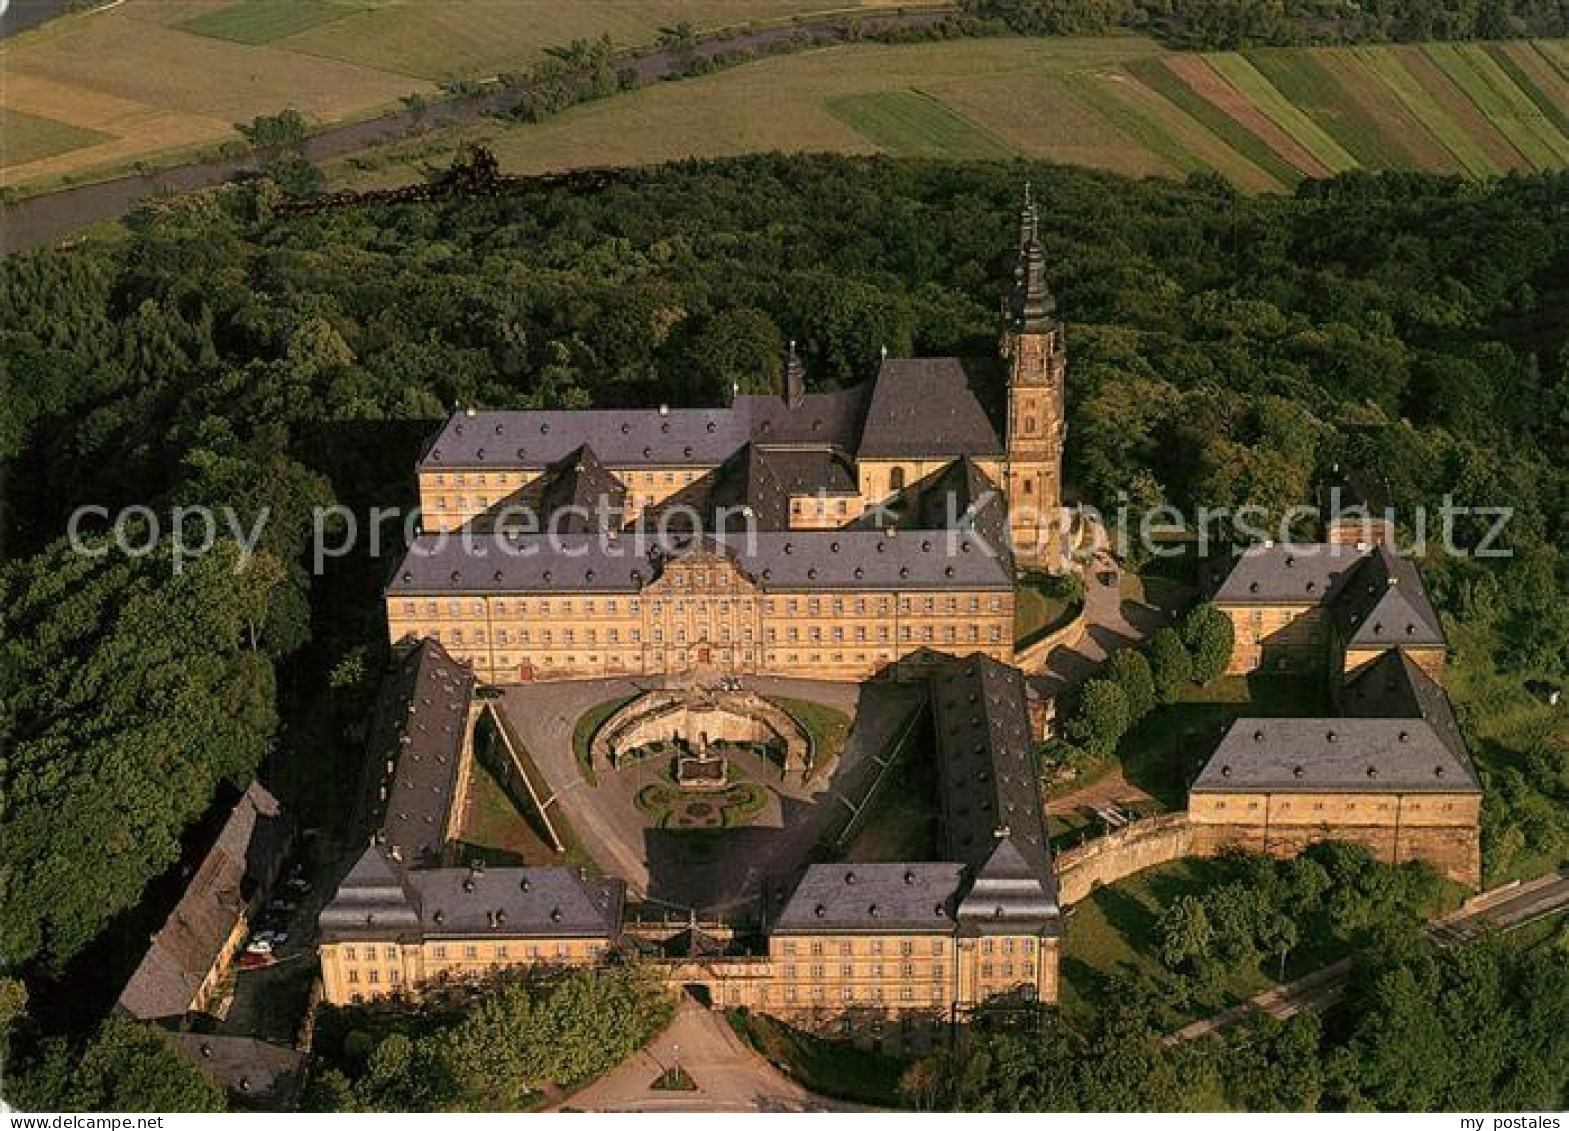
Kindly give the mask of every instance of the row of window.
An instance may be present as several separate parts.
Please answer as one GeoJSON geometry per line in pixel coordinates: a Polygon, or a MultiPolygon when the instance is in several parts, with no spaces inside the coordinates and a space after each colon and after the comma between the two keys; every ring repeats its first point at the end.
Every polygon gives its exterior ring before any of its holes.
{"type": "MultiPolygon", "coordinates": [[[[1376,812],[1387,812],[1393,807],[1390,801],[1377,801],[1370,804],[1369,808],[1376,812]]],[[[1281,799],[1276,802],[1274,810],[1284,812],[1292,807],[1292,801],[1281,799]]],[[[1239,804],[1238,808],[1245,808],[1250,811],[1258,810],[1261,806],[1260,800],[1248,800],[1245,805],[1239,804]]],[[[1404,803],[1404,808],[1411,810],[1419,809],[1422,805],[1421,800],[1407,799],[1404,803]]],[[[1355,799],[1338,803],[1347,811],[1354,811],[1358,808],[1355,799]]],[[[1314,811],[1326,810],[1327,803],[1322,800],[1316,800],[1311,804],[1314,811]]],[[[1216,810],[1228,809],[1228,802],[1222,798],[1213,803],[1216,810]]],[[[1444,811],[1453,811],[1455,803],[1451,801],[1444,801],[1439,807],[1444,811]]]]}
{"type": "MultiPolygon", "coordinates": [[[[436,487],[457,486],[520,486],[536,478],[538,473],[530,472],[468,473],[456,472],[449,475],[445,473],[437,473],[433,476],[436,487]]],[[[698,476],[707,472],[688,469],[651,471],[646,470],[617,472],[617,478],[629,486],[650,486],[661,482],[667,485],[694,482],[698,476]]]]}
{"type": "MultiPolygon", "coordinates": [[[[898,967],[898,976],[907,979],[932,979],[940,981],[946,977],[947,969],[943,963],[936,962],[929,964],[904,963],[898,967]]],[[[881,978],[885,976],[885,967],[878,963],[861,968],[859,975],[856,967],[850,964],[841,964],[838,968],[838,977],[842,979],[867,978],[881,978]]],[[[814,981],[825,979],[828,975],[826,966],[822,964],[812,964],[807,967],[807,977],[814,981]]],[[[801,978],[800,967],[794,964],[786,964],[783,969],[785,980],[791,981],[801,978]]]]}
{"type": "MultiPolygon", "coordinates": [[[[459,628],[444,631],[438,626],[406,626],[406,630],[420,636],[461,647],[471,643],[480,647],[492,643],[500,647],[537,645],[543,648],[575,646],[580,643],[591,646],[601,643],[597,629],[584,629],[580,640],[576,629],[540,630],[536,640],[528,629],[496,629],[492,641],[484,629],[467,630],[459,628]]],[[[915,643],[978,644],[985,640],[997,645],[1004,641],[1003,625],[997,624],[985,629],[972,623],[961,630],[959,626],[947,625],[939,632],[935,626],[901,626],[897,635],[902,643],[915,643]]],[[[818,626],[787,628],[782,639],[779,629],[769,628],[765,634],[767,643],[870,643],[872,637],[865,625],[849,628],[834,626],[826,631],[818,626]]],[[[724,624],[713,641],[704,634],[694,634],[693,644],[732,644],[732,630],[724,624]]],[[[878,644],[891,644],[895,638],[892,626],[879,625],[874,638],[878,644]]],[[[680,645],[689,644],[689,633],[684,627],[669,633],[669,642],[680,645]]],[[[604,643],[615,645],[622,643],[620,629],[612,627],[605,631],[604,643]]],[[[657,626],[650,631],[650,642],[657,645],[667,643],[667,632],[657,626]]],[[[642,630],[632,627],[627,632],[627,643],[638,644],[643,642],[642,630]]],[[[748,627],[739,632],[740,643],[754,643],[754,631],[748,627]]]]}
{"type": "MultiPolygon", "coordinates": [[[[823,939],[812,939],[807,945],[808,953],[816,958],[831,952],[841,957],[851,957],[861,954],[877,957],[888,953],[888,944],[881,937],[868,940],[842,939],[830,943],[823,939]]],[[[983,937],[977,944],[982,955],[1008,954],[1034,955],[1036,940],[1029,937],[983,937]]],[[[933,938],[928,942],[912,939],[899,940],[898,953],[903,957],[909,957],[928,950],[931,955],[941,957],[947,953],[947,939],[933,938]]],[[[800,942],[792,937],[781,941],[782,953],[787,956],[796,956],[800,951],[800,942]]]]}
{"type": "MultiPolygon", "coordinates": [[[[598,652],[591,654],[567,654],[545,653],[537,656],[503,653],[495,655],[493,665],[484,663],[484,657],[480,657],[481,665],[499,672],[528,665],[575,670],[585,667],[616,671],[637,672],[648,666],[680,662],[684,657],[665,653],[650,655],[647,659],[639,652],[598,652]]],[[[774,665],[862,665],[894,662],[897,653],[890,649],[882,651],[788,652],[771,650],[763,654],[767,662],[774,665]]],[[[758,660],[758,651],[748,648],[743,650],[717,649],[705,662],[753,664],[758,660]]],[[[440,640],[440,633],[428,633],[429,638],[440,640]]]]}
{"type": "MultiPolygon", "coordinates": [[[[449,952],[457,951],[463,960],[474,961],[482,959],[507,959],[514,956],[535,959],[550,957],[561,959],[570,957],[573,949],[566,943],[555,943],[552,948],[537,944],[519,945],[504,943],[489,944],[465,944],[460,948],[439,944],[431,947],[431,958],[435,961],[449,960],[449,952]]],[[[362,961],[370,963],[378,961],[378,946],[372,943],[359,946],[344,946],[341,950],[341,959],[346,965],[362,961]]],[[[379,948],[381,960],[397,961],[399,952],[397,946],[389,944],[379,948]]],[[[603,957],[605,947],[597,944],[589,948],[590,957],[603,957]]]]}
{"type": "MultiPolygon", "coordinates": [[[[516,617],[566,615],[619,616],[622,610],[618,598],[583,598],[580,605],[570,598],[507,599],[496,598],[488,608],[485,598],[448,598],[445,602],[432,599],[423,602],[425,615],[474,616],[516,617]]],[[[894,612],[893,598],[885,595],[876,598],[813,597],[766,598],[761,602],[764,615],[819,616],[827,612],[835,616],[888,616],[894,612]]],[[[981,596],[973,594],[963,599],[951,594],[941,599],[931,594],[919,596],[900,595],[897,607],[899,614],[956,615],[962,611],[979,614],[984,606],[981,596]]],[[[704,598],[668,600],[654,597],[649,603],[652,614],[691,613],[706,617],[715,611],[704,598]]],[[[1004,610],[1004,597],[992,594],[984,603],[986,611],[1001,614],[1004,610]]],[[[404,615],[418,615],[421,603],[410,598],[401,602],[404,615]]],[[[641,598],[627,598],[626,611],[630,616],[642,614],[641,598]]],[[[751,600],[738,598],[735,611],[748,616],[754,611],[751,600]]],[[[722,616],[731,613],[731,601],[718,599],[717,610],[722,616]]]]}
{"type": "MultiPolygon", "coordinates": [[[[883,987],[858,988],[845,985],[836,991],[837,1000],[847,1003],[863,1002],[878,1004],[891,1000],[883,987]]],[[[908,985],[898,987],[896,999],[904,1003],[913,1003],[920,999],[933,1004],[943,1004],[946,1000],[946,989],[940,985],[932,985],[925,994],[918,996],[915,987],[908,985]]],[[[787,985],[784,989],[785,1003],[795,1004],[805,1000],[818,1005],[829,1000],[828,992],[821,986],[810,987],[804,994],[794,985],[787,985]]],[[[766,991],[763,997],[766,1002],[766,991]]]]}

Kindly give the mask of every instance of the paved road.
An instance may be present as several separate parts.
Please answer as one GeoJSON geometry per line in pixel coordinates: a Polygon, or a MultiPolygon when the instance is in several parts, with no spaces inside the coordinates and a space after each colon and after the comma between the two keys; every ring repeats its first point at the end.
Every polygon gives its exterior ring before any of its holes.
{"type": "Polygon", "coordinates": [[[1171,620],[1175,610],[1158,606],[1146,597],[1137,575],[1125,575],[1114,560],[1107,556],[1084,569],[1086,633],[1073,647],[1058,647],[1049,654],[1040,668],[1029,675],[1031,686],[1046,698],[1060,696],[1091,676],[1112,652],[1124,647],[1140,644],[1171,620]],[[1116,575],[1116,581],[1108,586],[1097,575],[1108,570],[1116,575]]]}
{"type": "Polygon", "coordinates": [[[556,1105],[552,1110],[643,1112],[654,1111],[697,1112],[785,1112],[866,1110],[814,1095],[779,1072],[735,1035],[722,1015],[684,998],[673,1023],[656,1039],[614,1071],[556,1105]],[[655,1091],[649,1086],[669,1067],[678,1063],[691,1078],[697,1090],[685,1092],[655,1091]]]}
{"type": "MultiPolygon", "coordinates": [[[[250,155],[237,159],[216,159],[78,186],[27,199],[0,209],[0,250],[15,251],[50,245],[91,224],[127,214],[151,196],[210,188],[254,172],[258,162],[250,155]]],[[[509,108],[518,99],[515,93],[498,88],[496,93],[467,99],[439,102],[418,113],[402,110],[366,120],[327,127],[309,137],[300,149],[305,158],[317,163],[335,160],[370,147],[408,138],[436,129],[466,123],[509,108]]],[[[625,64],[645,83],[662,79],[683,70],[690,55],[709,57],[729,51],[759,51],[807,31],[825,46],[847,39],[843,21],[783,26],[711,39],[697,45],[692,51],[658,51],[628,59],[625,64]]],[[[865,30],[885,30],[923,25],[944,17],[942,11],[860,16],[859,24],[865,30]]]]}
{"type": "MultiPolygon", "coordinates": [[[[1493,890],[1473,898],[1458,911],[1431,924],[1428,932],[1442,945],[1463,941],[1490,929],[1509,930],[1569,907],[1569,865],[1556,871],[1530,881],[1493,890]]],[[[1305,1010],[1321,1012],[1342,998],[1355,960],[1349,956],[1293,982],[1268,990],[1238,1005],[1184,1027],[1167,1038],[1168,1043],[1186,1042],[1227,1027],[1258,1010],[1283,1020],[1305,1010]]]]}
{"type": "Polygon", "coordinates": [[[1047,800],[1044,807],[1046,816],[1066,816],[1083,809],[1096,810],[1115,807],[1142,808],[1154,800],[1149,794],[1126,780],[1121,765],[1116,765],[1105,776],[1082,788],[1047,800]]]}

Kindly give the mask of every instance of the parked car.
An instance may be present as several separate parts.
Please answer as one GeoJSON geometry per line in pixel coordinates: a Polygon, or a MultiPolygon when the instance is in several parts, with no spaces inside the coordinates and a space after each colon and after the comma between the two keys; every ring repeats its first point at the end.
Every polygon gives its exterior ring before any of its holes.
{"type": "Polygon", "coordinates": [[[255,937],[246,948],[247,953],[262,955],[269,955],[272,951],[273,945],[270,939],[259,937],[255,937]]]}

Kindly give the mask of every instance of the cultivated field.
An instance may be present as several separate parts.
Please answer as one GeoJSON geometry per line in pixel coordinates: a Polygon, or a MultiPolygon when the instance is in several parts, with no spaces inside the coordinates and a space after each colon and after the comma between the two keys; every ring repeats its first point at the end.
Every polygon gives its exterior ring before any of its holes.
{"type": "MultiPolygon", "coordinates": [[[[1416,169],[1480,176],[1569,165],[1569,45],[1562,40],[1176,54],[1145,38],[987,39],[894,47],[863,43],[762,60],[696,80],[657,84],[532,125],[485,122],[358,157],[330,171],[336,184],[399,184],[446,160],[462,141],[486,141],[512,172],[643,163],[761,151],[831,151],[961,159],[1027,156],[1145,175],[1219,174],[1246,191],[1280,191],[1298,180],[1353,169],[1416,169]]],[[[207,150],[234,137],[234,123],[291,106],[323,124],[378,113],[412,92],[435,95],[439,81],[525,67],[551,46],[604,32],[624,46],[647,44],[681,20],[702,30],[830,12],[894,7],[895,0],[274,0],[126,0],[111,9],[68,16],[2,44],[0,183],[36,189],[125,169],[136,160],[207,150]]]]}
{"type": "Polygon", "coordinates": [[[550,47],[608,32],[621,47],[654,43],[661,29],[685,21],[701,31],[838,11],[870,11],[889,6],[891,0],[123,0],[109,8],[66,16],[0,43],[0,108],[59,125],[50,141],[37,126],[11,142],[9,121],[0,162],[0,184],[44,188],[76,178],[125,170],[134,161],[196,152],[235,138],[233,123],[293,106],[317,123],[351,120],[392,108],[408,93],[435,94],[442,78],[486,78],[532,64],[550,47]]]}
{"type": "Polygon", "coordinates": [[[1283,190],[1301,179],[1355,169],[1418,169],[1471,176],[1569,166],[1569,124],[1564,120],[1569,67],[1562,42],[1297,49],[1179,55],[1139,37],[1094,39],[990,39],[892,47],[865,43],[764,60],[696,80],[658,84],[532,125],[491,122],[350,161],[332,172],[336,183],[367,186],[401,183],[447,157],[461,141],[491,144],[510,172],[644,163],[765,150],[871,152],[928,157],[1030,156],[1142,175],[1220,174],[1247,191],[1283,190]]]}

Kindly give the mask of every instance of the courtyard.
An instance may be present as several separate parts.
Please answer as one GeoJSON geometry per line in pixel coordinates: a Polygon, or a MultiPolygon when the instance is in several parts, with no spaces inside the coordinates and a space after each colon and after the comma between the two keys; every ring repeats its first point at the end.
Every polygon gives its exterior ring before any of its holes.
{"type": "Polygon", "coordinates": [[[782,773],[779,764],[758,750],[730,746],[724,751],[730,777],[726,790],[705,797],[676,788],[671,769],[674,752],[636,759],[620,766],[586,765],[581,752],[592,731],[624,703],[661,685],[651,680],[609,679],[511,686],[496,703],[544,780],[545,808],[570,825],[585,852],[604,870],[624,878],[637,898],[707,917],[748,913],[767,877],[785,877],[819,853],[844,828],[889,766],[892,753],[917,719],[926,696],[922,686],[876,681],[862,684],[746,676],[740,689],[784,706],[817,740],[849,726],[838,752],[808,775],[782,773]]]}

